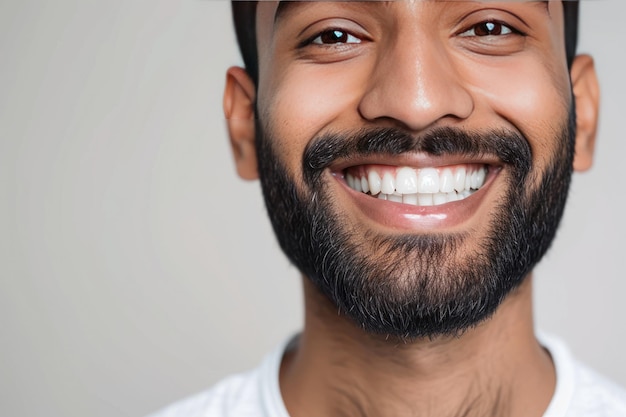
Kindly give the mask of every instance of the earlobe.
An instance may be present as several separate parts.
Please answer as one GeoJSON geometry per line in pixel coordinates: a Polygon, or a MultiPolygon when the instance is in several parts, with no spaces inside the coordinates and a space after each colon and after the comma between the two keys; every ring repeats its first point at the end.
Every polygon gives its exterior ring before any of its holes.
{"type": "Polygon", "coordinates": [[[587,55],[581,55],[576,57],[572,65],[571,72],[571,78],[573,93],[575,98],[576,124],[577,131],[576,135],[575,154],[573,165],[574,170],[579,171],[584,171],[589,169],[592,164],[597,130],[600,95],[599,87],[593,59],[587,55]]]}
{"type": "Polygon", "coordinates": [[[252,180],[258,178],[256,150],[255,145],[255,85],[245,70],[239,67],[230,67],[227,72],[223,103],[224,112],[227,122],[228,132],[238,174],[243,179],[252,180]]]}

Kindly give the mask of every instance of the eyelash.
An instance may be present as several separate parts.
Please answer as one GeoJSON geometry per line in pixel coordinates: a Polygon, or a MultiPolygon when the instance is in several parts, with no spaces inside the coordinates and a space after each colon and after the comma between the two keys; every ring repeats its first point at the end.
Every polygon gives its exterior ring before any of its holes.
{"type": "MultiPolygon", "coordinates": [[[[337,45],[359,44],[363,42],[362,39],[346,30],[339,28],[331,28],[318,33],[301,43],[298,47],[304,47],[310,45],[324,46],[337,45]],[[329,35],[335,37],[326,43],[322,37],[329,35]]],[[[524,34],[510,25],[496,20],[487,20],[473,25],[469,28],[459,33],[457,36],[470,38],[471,37],[484,37],[497,36],[520,35],[524,36],[524,34]],[[475,33],[479,28],[483,30],[483,34],[475,33]]]]}
{"type": "Polygon", "coordinates": [[[459,33],[458,36],[465,37],[479,37],[496,36],[519,35],[524,35],[523,33],[511,26],[505,23],[499,21],[493,20],[488,20],[473,25],[469,28],[459,33]],[[478,28],[483,29],[485,33],[481,34],[477,34],[476,31],[478,28]],[[502,33],[504,31],[507,33],[502,33]]]}
{"type": "Polygon", "coordinates": [[[323,46],[334,45],[357,44],[361,43],[363,40],[357,36],[346,30],[338,28],[332,28],[320,32],[304,41],[300,46],[302,47],[309,45],[314,45],[323,46]],[[324,42],[323,38],[326,34],[327,37],[328,35],[336,37],[336,41],[324,42]],[[342,38],[347,38],[343,41],[342,38]]]}

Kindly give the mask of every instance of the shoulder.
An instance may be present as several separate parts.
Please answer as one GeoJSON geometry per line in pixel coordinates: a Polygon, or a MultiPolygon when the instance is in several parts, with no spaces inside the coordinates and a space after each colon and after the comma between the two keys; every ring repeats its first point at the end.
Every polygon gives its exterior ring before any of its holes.
{"type": "Polygon", "coordinates": [[[551,403],[544,417],[626,417],[626,391],[609,380],[574,359],[563,342],[556,338],[541,334],[539,338],[544,347],[550,352],[556,369],[557,379],[557,386],[551,403]]]}
{"type": "Polygon", "coordinates": [[[626,391],[611,381],[582,364],[577,363],[575,367],[575,373],[576,385],[574,395],[572,402],[572,410],[576,412],[572,417],[582,416],[589,417],[626,417],[626,391]]]}
{"type": "Polygon", "coordinates": [[[258,390],[258,369],[247,373],[233,375],[221,381],[211,388],[187,398],[176,402],[148,417],[231,417],[260,416],[261,401],[258,390]]]}
{"type": "Polygon", "coordinates": [[[285,342],[272,352],[268,354],[258,367],[248,372],[234,375],[228,377],[209,389],[174,403],[147,417],[280,417],[288,417],[280,392],[279,383],[279,370],[283,355],[289,344],[285,342]]]}

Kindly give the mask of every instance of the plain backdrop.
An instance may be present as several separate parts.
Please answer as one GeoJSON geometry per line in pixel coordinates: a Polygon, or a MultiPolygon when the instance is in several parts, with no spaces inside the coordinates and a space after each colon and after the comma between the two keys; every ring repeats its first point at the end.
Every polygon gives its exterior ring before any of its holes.
{"type": "MultiPolygon", "coordinates": [[[[226,67],[239,63],[227,1],[179,0],[0,0],[0,415],[14,417],[82,417],[139,416],[206,387],[227,374],[253,367],[263,355],[302,325],[299,273],[283,258],[271,232],[257,183],[244,183],[235,176],[221,109],[221,97],[226,67]]],[[[626,2],[619,0],[586,1],[582,7],[581,50],[594,54],[603,89],[602,114],[595,165],[591,172],[575,177],[568,209],[556,243],[536,273],[536,315],[539,328],[563,336],[577,356],[622,384],[626,384],[626,362],[623,358],[626,314],[624,185],[624,130],[626,2]]]]}

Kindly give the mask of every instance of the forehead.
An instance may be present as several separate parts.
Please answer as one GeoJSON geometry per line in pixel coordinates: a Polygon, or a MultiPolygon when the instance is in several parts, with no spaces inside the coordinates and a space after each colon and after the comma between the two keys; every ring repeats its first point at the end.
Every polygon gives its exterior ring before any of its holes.
{"type": "MultiPolygon", "coordinates": [[[[498,3],[494,0],[471,1],[465,0],[402,0],[380,1],[366,1],[362,2],[356,1],[347,1],[340,0],[332,3],[344,3],[344,6],[356,8],[384,9],[389,8],[396,3],[435,3],[440,6],[451,7],[458,7],[464,4],[477,4],[488,5],[498,3]]],[[[328,3],[328,1],[313,0],[297,1],[263,1],[263,3],[272,4],[273,13],[275,22],[278,22],[289,17],[290,12],[292,13],[298,9],[313,6],[317,3],[328,3]]],[[[504,3],[524,3],[531,6],[538,7],[549,13],[549,1],[513,0],[509,0],[504,3]]]]}
{"type": "Polygon", "coordinates": [[[428,0],[356,1],[348,0],[332,1],[306,0],[286,1],[262,0],[258,2],[256,18],[257,37],[263,39],[277,28],[295,18],[304,14],[309,10],[313,10],[331,6],[337,10],[337,8],[365,12],[383,17],[401,9],[407,10],[416,9],[428,10],[432,13],[440,13],[474,7],[515,8],[520,11],[540,11],[550,16],[557,5],[561,6],[562,0],[546,0],[542,1],[520,0],[480,0],[476,1],[460,0],[428,0]]]}
{"type": "Polygon", "coordinates": [[[362,1],[344,0],[331,1],[325,0],[283,0],[279,1],[273,0],[261,0],[257,9],[264,19],[270,17],[273,21],[278,22],[289,17],[290,14],[300,9],[326,3],[338,3],[347,7],[358,8],[384,9],[396,4],[408,3],[413,4],[423,3],[436,4],[447,7],[457,7],[469,4],[478,4],[485,5],[502,3],[515,4],[524,4],[541,8],[549,12],[550,3],[561,3],[561,0],[545,0],[541,1],[531,0],[506,0],[502,1],[492,0],[398,0],[385,1],[369,0],[362,1]]]}

